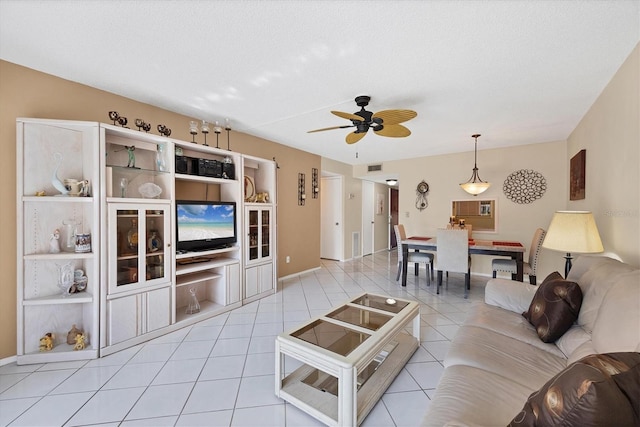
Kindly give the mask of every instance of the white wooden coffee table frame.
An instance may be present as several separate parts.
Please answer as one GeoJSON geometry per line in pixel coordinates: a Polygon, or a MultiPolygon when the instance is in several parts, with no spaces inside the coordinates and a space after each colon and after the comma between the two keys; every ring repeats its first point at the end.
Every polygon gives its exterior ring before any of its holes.
{"type": "MultiPolygon", "coordinates": [[[[280,334],[276,339],[275,347],[276,357],[275,374],[276,378],[275,391],[277,396],[289,402],[327,425],[344,426],[356,426],[361,423],[418,347],[420,340],[420,326],[419,303],[395,298],[399,302],[408,303],[400,312],[394,313],[350,302],[343,304],[364,310],[393,317],[375,331],[331,318],[326,316],[343,306],[335,307],[324,315],[313,319],[296,329],[280,334]],[[318,320],[330,322],[370,336],[346,356],[341,355],[291,335],[318,320]],[[338,379],[338,396],[325,392],[303,382],[301,382],[317,369],[338,379]],[[394,349],[365,383],[357,390],[357,377],[391,341],[398,342],[394,349]],[[285,355],[302,362],[303,365],[285,377],[284,366],[285,355]],[[412,321],[412,335],[402,330],[412,321]]],[[[385,298],[389,297],[367,293],[349,300],[354,301],[365,295],[385,298]]]]}

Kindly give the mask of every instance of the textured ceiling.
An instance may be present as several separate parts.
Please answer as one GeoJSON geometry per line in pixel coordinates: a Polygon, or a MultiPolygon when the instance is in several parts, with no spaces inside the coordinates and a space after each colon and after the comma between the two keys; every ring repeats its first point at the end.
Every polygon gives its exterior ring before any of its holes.
{"type": "MultiPolygon", "coordinates": [[[[478,150],[566,139],[640,39],[640,1],[186,1],[0,1],[0,58],[5,60],[210,122],[231,118],[231,128],[347,163],[358,164],[473,150],[472,133],[481,133],[478,150]],[[408,138],[385,138],[369,132],[358,144],[348,145],[343,140],[352,128],[308,134],[308,130],[351,123],[330,113],[331,109],[352,113],[358,110],[353,99],[359,95],[371,95],[370,111],[399,108],[416,110],[418,116],[405,124],[413,132],[408,138]]],[[[172,137],[190,139],[187,122],[183,129],[173,129],[172,137]]]]}

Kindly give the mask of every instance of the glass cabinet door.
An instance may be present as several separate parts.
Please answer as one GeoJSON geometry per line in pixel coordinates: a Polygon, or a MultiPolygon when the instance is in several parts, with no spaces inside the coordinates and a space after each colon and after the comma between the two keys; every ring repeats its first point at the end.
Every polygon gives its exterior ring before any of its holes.
{"type": "Polygon", "coordinates": [[[255,260],[259,258],[258,246],[259,232],[258,234],[259,226],[259,219],[258,210],[254,209],[250,209],[248,213],[248,222],[247,220],[248,228],[248,260],[255,260]]]}
{"type": "Polygon", "coordinates": [[[247,263],[250,264],[270,258],[272,255],[271,245],[272,245],[271,227],[272,215],[272,207],[267,207],[250,206],[245,209],[245,221],[247,229],[246,254],[247,263]]]}
{"type": "Polygon", "coordinates": [[[261,257],[266,258],[270,256],[270,210],[263,210],[261,213],[261,247],[260,245],[261,253],[261,257]]]}
{"type": "Polygon", "coordinates": [[[114,203],[109,206],[109,228],[111,234],[109,241],[109,269],[110,273],[109,284],[110,293],[134,290],[135,288],[165,283],[169,280],[169,265],[165,250],[167,248],[166,239],[170,239],[169,224],[169,207],[164,205],[157,205],[141,207],[137,205],[114,203]]]}

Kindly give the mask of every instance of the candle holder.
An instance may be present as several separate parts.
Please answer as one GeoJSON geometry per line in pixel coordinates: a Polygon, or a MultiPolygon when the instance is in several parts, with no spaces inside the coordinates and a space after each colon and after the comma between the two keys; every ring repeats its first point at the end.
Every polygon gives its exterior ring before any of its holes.
{"type": "Polygon", "coordinates": [[[141,119],[136,118],[135,121],[135,126],[138,127],[139,132],[144,125],[146,123],[141,119]]]}
{"type": "Polygon", "coordinates": [[[222,130],[223,129],[219,126],[219,122],[217,121],[216,120],[214,128],[214,132],[216,135],[216,148],[219,148],[219,136],[222,130]]]}
{"type": "Polygon", "coordinates": [[[171,133],[171,129],[162,124],[158,124],[160,125],[157,125],[157,129],[161,136],[162,135],[168,137],[171,133]]]}
{"type": "Polygon", "coordinates": [[[192,143],[196,143],[195,138],[195,136],[198,132],[198,123],[195,121],[190,121],[189,124],[189,132],[192,136],[192,143]]]}
{"type": "Polygon", "coordinates": [[[207,146],[208,146],[207,141],[207,134],[210,132],[209,123],[203,120],[201,126],[201,131],[204,136],[204,145],[207,146]]]}
{"type": "Polygon", "coordinates": [[[231,130],[230,121],[227,117],[225,120],[225,129],[227,133],[228,151],[230,151],[230,139],[229,135],[231,130]]]}

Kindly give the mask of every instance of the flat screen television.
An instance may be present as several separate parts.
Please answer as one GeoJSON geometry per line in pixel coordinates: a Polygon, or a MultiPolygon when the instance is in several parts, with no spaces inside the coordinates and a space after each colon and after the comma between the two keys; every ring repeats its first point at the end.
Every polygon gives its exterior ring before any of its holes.
{"type": "Polygon", "coordinates": [[[236,203],[219,201],[192,201],[180,200],[176,202],[177,251],[203,251],[224,248],[237,242],[236,211],[236,203]]]}

